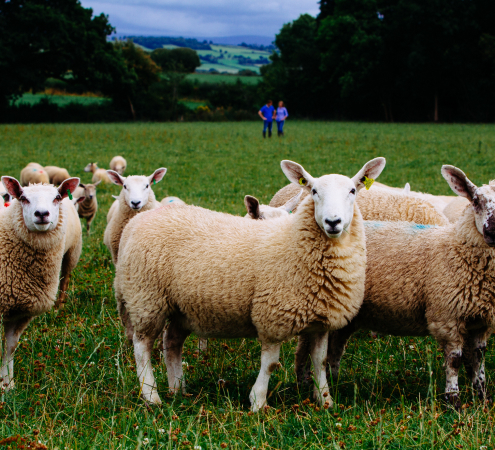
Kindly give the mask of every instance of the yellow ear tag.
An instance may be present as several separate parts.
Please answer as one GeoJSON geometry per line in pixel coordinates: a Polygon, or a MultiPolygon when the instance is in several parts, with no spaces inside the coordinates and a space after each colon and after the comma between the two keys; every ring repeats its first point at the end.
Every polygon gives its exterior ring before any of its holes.
{"type": "Polygon", "coordinates": [[[299,184],[302,186],[308,185],[307,184],[307,180],[303,177],[302,176],[299,180],[299,184]]]}
{"type": "Polygon", "coordinates": [[[372,178],[367,178],[365,175],[364,178],[364,184],[366,188],[366,190],[369,190],[372,185],[373,184],[375,180],[372,178]]]}

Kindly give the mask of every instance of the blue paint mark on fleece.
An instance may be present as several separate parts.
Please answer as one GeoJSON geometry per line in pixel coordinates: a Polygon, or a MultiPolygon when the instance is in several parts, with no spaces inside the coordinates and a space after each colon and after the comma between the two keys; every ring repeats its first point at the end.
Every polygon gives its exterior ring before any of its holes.
{"type": "Polygon", "coordinates": [[[365,219],[364,224],[364,226],[367,228],[377,229],[382,227],[387,224],[387,222],[379,221],[366,221],[365,219]]]}

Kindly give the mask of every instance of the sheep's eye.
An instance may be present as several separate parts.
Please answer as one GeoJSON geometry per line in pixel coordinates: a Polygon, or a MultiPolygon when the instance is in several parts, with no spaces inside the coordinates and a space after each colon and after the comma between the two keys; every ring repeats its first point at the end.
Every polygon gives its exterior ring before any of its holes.
{"type": "Polygon", "coordinates": [[[145,189],[148,189],[149,188],[149,184],[147,184],[145,189]]]}
{"type": "Polygon", "coordinates": [[[351,194],[355,194],[356,192],[357,191],[353,188],[350,192],[351,194]]]}
{"type": "Polygon", "coordinates": [[[318,192],[314,189],[312,189],[312,195],[316,195],[317,193],[318,192]]]}
{"type": "Polygon", "coordinates": [[[21,202],[26,203],[30,203],[28,199],[25,196],[21,196],[19,199],[21,202]]]}
{"type": "Polygon", "coordinates": [[[473,204],[476,208],[479,204],[479,200],[477,197],[473,199],[473,204]]]}
{"type": "Polygon", "coordinates": [[[60,194],[56,196],[55,200],[60,201],[62,200],[62,198],[60,194]]]}
{"type": "Polygon", "coordinates": [[[122,186],[125,188],[123,189],[127,189],[127,186],[126,185],[122,186]]]}

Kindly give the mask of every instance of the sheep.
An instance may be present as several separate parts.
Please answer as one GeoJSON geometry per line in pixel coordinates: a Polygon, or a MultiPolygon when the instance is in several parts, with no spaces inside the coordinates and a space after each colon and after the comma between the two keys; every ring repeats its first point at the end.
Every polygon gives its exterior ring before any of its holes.
{"type": "Polygon", "coordinates": [[[95,217],[98,209],[98,204],[96,194],[96,187],[102,182],[100,181],[93,184],[80,184],[78,188],[74,194],[74,197],[83,197],[83,200],[79,202],[76,206],[77,211],[80,218],[86,219],[87,235],[90,231],[91,224],[95,217]]]}
{"type": "Polygon", "coordinates": [[[58,167],[56,166],[45,166],[45,168],[44,168],[47,173],[49,178],[49,182],[55,185],[59,185],[66,179],[70,178],[70,176],[67,170],[68,169],[58,167]]]}
{"type": "Polygon", "coordinates": [[[114,285],[117,304],[124,306],[131,324],[132,338],[142,396],[148,404],[161,404],[149,358],[154,342],[169,320],[168,330],[164,335],[164,351],[170,391],[175,392],[185,388],[182,371],[181,356],[184,340],[192,331],[202,338],[259,338],[262,345],[261,370],[249,396],[253,412],[265,406],[269,375],[277,367],[281,343],[300,333],[311,333],[313,361],[317,383],[314,392],[317,402],[328,407],[332,405],[324,368],[328,331],[344,327],[358,311],[364,292],[365,253],[364,228],[355,198],[366,177],[376,178],[384,168],[385,158],[377,158],[367,163],[352,179],[341,175],[330,175],[314,178],[298,164],[291,161],[282,161],[281,168],[292,183],[301,184],[313,194],[303,201],[297,213],[271,220],[250,220],[189,205],[157,209],[139,214],[128,223],[122,235],[114,285]]]}
{"type": "Polygon", "coordinates": [[[175,205],[184,205],[186,204],[184,201],[177,197],[171,196],[170,196],[163,198],[160,202],[161,204],[166,205],[173,203],[175,205]]]}
{"type": "Polygon", "coordinates": [[[4,329],[4,343],[0,376],[3,389],[7,391],[14,388],[14,365],[13,354],[22,333],[33,318],[48,311],[54,306],[61,269],[64,275],[64,263],[70,262],[71,258],[65,256],[66,238],[68,225],[67,216],[67,204],[62,201],[68,194],[68,189],[73,193],[79,182],[79,178],[69,178],[57,189],[50,185],[35,184],[23,188],[15,178],[3,176],[2,181],[6,189],[14,199],[9,207],[4,209],[0,215],[0,314],[4,329]]]}
{"type": "Polygon", "coordinates": [[[114,171],[108,170],[109,179],[115,184],[123,187],[118,198],[113,204],[107,216],[108,223],[104,235],[104,242],[111,254],[114,264],[117,266],[120,238],[123,230],[127,224],[136,214],[160,207],[161,205],[155,198],[151,185],[162,180],[166,173],[167,168],[158,168],[151,176],[135,176],[123,177],[114,171]]]}
{"type": "Polygon", "coordinates": [[[20,181],[22,186],[27,186],[31,183],[33,184],[40,183],[47,184],[49,183],[49,179],[48,175],[45,170],[41,165],[37,163],[31,162],[21,171],[20,176],[20,181]]]}
{"type": "MultiPolygon", "coordinates": [[[[453,191],[471,202],[457,222],[443,227],[427,227],[403,223],[365,222],[368,263],[366,271],[366,292],[360,312],[348,326],[336,332],[331,336],[328,347],[328,360],[333,376],[337,376],[346,341],[355,330],[363,328],[398,336],[433,336],[444,350],[446,374],[446,399],[459,408],[458,372],[462,361],[480,399],[485,396],[485,375],[482,360],[487,341],[495,324],[495,197],[495,181],[480,187],[475,186],[459,168],[444,164],[441,172],[453,191]]],[[[296,368],[299,380],[303,379],[304,367],[308,353],[308,338],[301,337],[296,355],[296,368]]]]}
{"type": "Polygon", "coordinates": [[[292,212],[299,202],[304,189],[300,189],[299,193],[290,199],[284,204],[278,207],[273,207],[266,205],[261,205],[255,197],[246,194],[244,201],[247,211],[246,217],[249,217],[256,220],[267,220],[285,216],[292,212]]]}
{"type": "Polygon", "coordinates": [[[99,181],[103,181],[104,183],[111,184],[112,181],[110,179],[108,175],[106,170],[98,168],[97,163],[89,163],[84,169],[85,172],[93,172],[92,183],[95,183],[99,181]]]}
{"type": "Polygon", "coordinates": [[[110,170],[112,170],[120,174],[121,175],[123,175],[126,169],[127,165],[126,160],[121,156],[117,156],[113,157],[109,164],[110,170]]]}
{"type": "MultiPolygon", "coordinates": [[[[430,225],[438,225],[442,226],[448,224],[447,218],[436,210],[433,205],[424,200],[405,196],[398,192],[389,191],[384,189],[377,189],[373,186],[368,190],[361,190],[357,197],[357,202],[364,220],[409,221],[419,224],[430,225]]],[[[298,187],[292,184],[289,184],[277,192],[268,205],[274,207],[279,207],[297,193],[298,187]]],[[[305,190],[301,197],[301,202],[308,194],[305,190]]],[[[297,210],[297,206],[293,208],[293,212],[297,210]]]]}
{"type": "Polygon", "coordinates": [[[450,223],[454,223],[461,217],[464,210],[470,205],[470,201],[463,197],[457,197],[446,205],[443,211],[444,215],[446,216],[450,223]]]}

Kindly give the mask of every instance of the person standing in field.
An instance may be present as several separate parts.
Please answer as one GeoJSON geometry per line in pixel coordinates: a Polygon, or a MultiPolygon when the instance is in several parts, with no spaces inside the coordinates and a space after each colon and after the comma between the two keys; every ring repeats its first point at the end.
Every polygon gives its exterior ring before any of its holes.
{"type": "Polygon", "coordinates": [[[278,135],[279,137],[284,135],[283,129],[285,120],[288,116],[288,113],[283,101],[279,101],[275,116],[276,118],[278,135]]]}
{"type": "Polygon", "coordinates": [[[266,104],[259,110],[258,114],[264,122],[263,133],[263,137],[266,138],[266,131],[268,128],[268,137],[270,137],[271,139],[272,133],[273,120],[275,117],[275,110],[272,100],[268,100],[266,104]]]}

